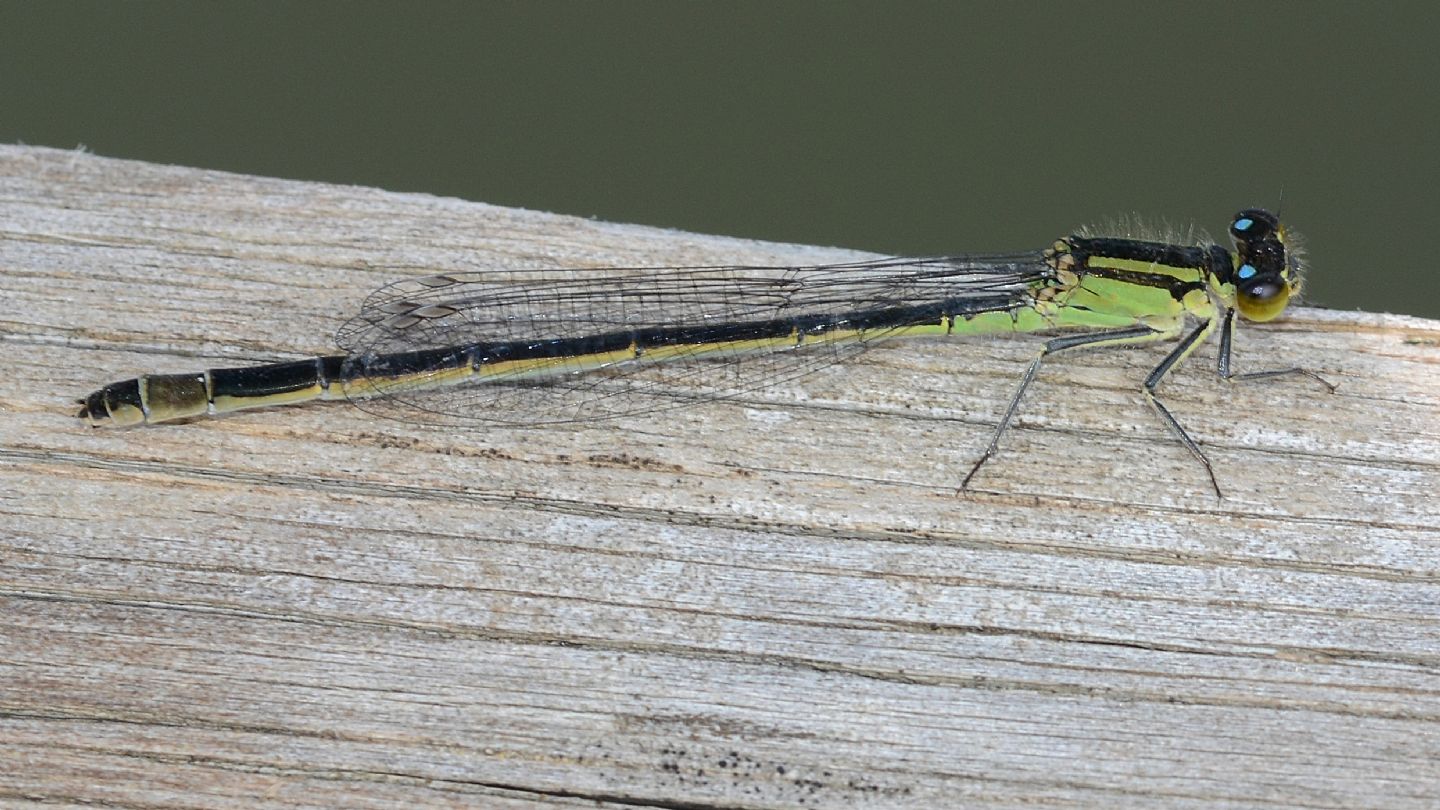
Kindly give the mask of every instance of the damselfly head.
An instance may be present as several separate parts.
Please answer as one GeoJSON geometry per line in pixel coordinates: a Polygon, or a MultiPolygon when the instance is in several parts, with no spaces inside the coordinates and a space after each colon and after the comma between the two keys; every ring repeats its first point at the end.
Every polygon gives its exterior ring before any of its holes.
{"type": "Polygon", "coordinates": [[[1274,319],[1286,308],[1292,296],[1297,295],[1300,287],[1300,273],[1298,256],[1292,257],[1287,250],[1285,229],[1274,214],[1262,209],[1246,209],[1235,215],[1229,230],[1236,249],[1232,280],[1236,290],[1236,306],[1242,316],[1249,320],[1260,322],[1274,319]]]}

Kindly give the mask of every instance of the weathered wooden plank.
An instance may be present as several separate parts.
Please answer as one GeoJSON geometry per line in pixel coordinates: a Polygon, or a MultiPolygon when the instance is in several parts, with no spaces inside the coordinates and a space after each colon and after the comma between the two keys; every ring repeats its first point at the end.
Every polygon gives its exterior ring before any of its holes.
{"type": "Polygon", "coordinates": [[[916,342],[873,350],[859,361],[747,399],[581,429],[437,431],[378,420],[344,404],[323,404],[129,431],[89,430],[71,416],[73,399],[114,378],[329,352],[329,336],[370,288],[404,275],[460,269],[832,260],[842,251],[696,236],[428,197],[171,168],[37,148],[0,147],[0,335],[8,363],[0,391],[0,763],[0,802],[163,807],[623,806],[712,807],[864,806],[1431,807],[1440,795],[1440,324],[1412,318],[1300,309],[1281,323],[1245,329],[1237,353],[1244,369],[1304,364],[1341,384],[1334,395],[1301,380],[1224,387],[1198,362],[1167,383],[1168,402],[1213,458],[1228,497],[1216,500],[1198,468],[1147,411],[1134,389],[1163,349],[1081,355],[1045,369],[1001,455],[962,498],[953,489],[980,448],[1036,341],[916,342]]]}

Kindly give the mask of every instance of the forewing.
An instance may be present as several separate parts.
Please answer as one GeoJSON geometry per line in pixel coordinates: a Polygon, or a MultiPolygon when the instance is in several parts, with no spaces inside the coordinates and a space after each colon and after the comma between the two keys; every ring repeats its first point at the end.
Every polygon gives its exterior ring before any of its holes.
{"type": "MultiPolygon", "coordinates": [[[[363,357],[444,347],[554,341],[673,328],[707,329],[719,325],[838,321],[850,313],[947,301],[959,312],[1013,308],[1025,300],[1026,291],[1051,273],[1039,254],[982,257],[894,258],[809,267],[694,267],[447,274],[397,281],[369,295],[359,315],[343,327],[336,339],[352,356],[363,357]]],[[[361,408],[408,421],[439,424],[476,423],[523,425],[585,421],[659,411],[698,401],[726,398],[785,383],[849,357],[887,336],[887,330],[873,329],[843,340],[787,345],[718,347],[714,344],[677,347],[661,360],[643,355],[599,368],[561,365],[546,378],[493,376],[488,382],[419,390],[380,379],[359,382],[361,408]]]]}

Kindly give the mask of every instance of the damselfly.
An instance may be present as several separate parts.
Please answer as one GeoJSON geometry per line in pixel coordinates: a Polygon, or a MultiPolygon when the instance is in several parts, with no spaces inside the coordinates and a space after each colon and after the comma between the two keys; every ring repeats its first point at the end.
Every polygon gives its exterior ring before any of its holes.
{"type": "Polygon", "coordinates": [[[1164,423],[1203,466],[1218,496],[1220,490],[1208,458],[1155,394],[1166,375],[1218,330],[1220,335],[1218,374],[1228,380],[1303,374],[1327,382],[1297,367],[1235,375],[1229,363],[1237,313],[1252,322],[1276,318],[1300,289],[1301,264],[1277,217],[1261,209],[1246,209],[1228,227],[1234,248],[1074,234],[1041,251],[1014,254],[881,259],[801,267],[737,266],[446,274],[397,281],[374,292],[336,338],[346,353],[258,366],[143,376],[107,385],[84,398],[79,415],[97,426],[150,424],[318,399],[350,399],[365,408],[410,421],[533,426],[639,414],[748,392],[790,380],[890,338],[1029,332],[1063,333],[1046,341],[1024,373],[987,446],[961,484],[963,489],[992,456],[1045,356],[1077,348],[1123,346],[1178,339],[1179,343],[1146,377],[1140,391],[1164,423]]]}

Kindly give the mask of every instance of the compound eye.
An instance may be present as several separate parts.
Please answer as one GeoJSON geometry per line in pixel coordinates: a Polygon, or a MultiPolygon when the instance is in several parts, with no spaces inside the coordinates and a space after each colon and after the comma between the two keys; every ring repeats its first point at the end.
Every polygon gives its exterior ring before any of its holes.
{"type": "Polygon", "coordinates": [[[1255,282],[1239,287],[1236,304],[1242,316],[1251,321],[1264,322],[1276,318],[1287,306],[1291,293],[1290,285],[1279,279],[1254,281],[1255,282]]]}
{"type": "Polygon", "coordinates": [[[1278,222],[1274,215],[1262,209],[1247,209],[1238,213],[1232,221],[1230,228],[1231,236],[1238,242],[1255,242],[1266,238],[1274,233],[1278,226],[1278,222]]]}

